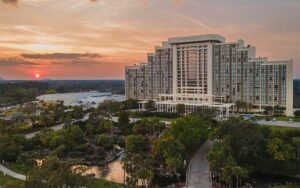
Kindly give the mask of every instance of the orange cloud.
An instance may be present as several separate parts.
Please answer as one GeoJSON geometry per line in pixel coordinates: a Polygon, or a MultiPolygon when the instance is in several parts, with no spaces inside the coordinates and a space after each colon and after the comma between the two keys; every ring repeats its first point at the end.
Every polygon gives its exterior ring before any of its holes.
{"type": "Polygon", "coordinates": [[[273,0],[262,3],[258,0],[248,1],[233,0],[229,2],[222,2],[218,0],[203,1],[195,0],[128,0],[124,1],[118,0],[99,0],[95,3],[91,3],[91,0],[71,0],[57,1],[45,0],[41,1],[33,0],[19,1],[17,10],[14,6],[0,6],[0,59],[22,60],[40,64],[38,65],[24,65],[4,66],[0,67],[0,76],[13,79],[30,77],[28,67],[33,66],[38,67],[40,71],[44,71],[49,77],[62,79],[89,78],[124,78],[124,66],[146,61],[146,53],[154,51],[154,47],[170,37],[214,33],[222,34],[229,41],[235,41],[240,38],[257,47],[258,56],[267,56],[271,59],[294,59],[294,75],[300,78],[300,24],[299,3],[292,1],[273,0]],[[93,58],[92,54],[100,57],[93,58]]]}

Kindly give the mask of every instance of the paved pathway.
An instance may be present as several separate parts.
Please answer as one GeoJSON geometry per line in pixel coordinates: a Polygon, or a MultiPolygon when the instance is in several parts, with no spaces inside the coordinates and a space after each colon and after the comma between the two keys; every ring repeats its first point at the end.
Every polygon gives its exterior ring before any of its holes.
{"type": "MultiPolygon", "coordinates": [[[[57,131],[63,129],[63,128],[65,124],[66,123],[64,123],[50,127],[48,127],[54,131],[57,131]]],[[[25,137],[29,139],[30,138],[32,138],[40,132],[41,131],[36,131],[31,133],[25,134],[25,137]]],[[[79,121],[84,121],[88,120],[90,113],[86,113],[88,114],[85,114],[83,118],[79,120],[76,120],[72,123],[75,123],[79,121]]]]}
{"type": "Polygon", "coordinates": [[[8,175],[14,178],[22,180],[26,180],[26,176],[21,174],[19,174],[7,168],[1,164],[0,165],[0,171],[4,173],[6,175],[8,175]]]}
{"type": "Polygon", "coordinates": [[[186,184],[186,188],[210,188],[211,186],[209,174],[210,174],[209,169],[209,164],[206,158],[206,156],[209,150],[212,146],[212,142],[211,141],[207,141],[200,147],[194,155],[191,161],[190,162],[187,173],[186,184]]]}
{"type": "Polygon", "coordinates": [[[261,120],[257,122],[259,123],[257,124],[266,125],[272,126],[285,127],[289,127],[300,128],[300,122],[296,122],[290,123],[286,121],[271,121],[261,120]]]}
{"type": "MultiPolygon", "coordinates": [[[[48,128],[53,130],[56,131],[62,129],[63,129],[64,125],[64,123],[50,127],[48,128]]],[[[40,131],[36,131],[31,133],[25,134],[25,138],[29,139],[32,138],[39,133],[40,133],[40,131]]]]}

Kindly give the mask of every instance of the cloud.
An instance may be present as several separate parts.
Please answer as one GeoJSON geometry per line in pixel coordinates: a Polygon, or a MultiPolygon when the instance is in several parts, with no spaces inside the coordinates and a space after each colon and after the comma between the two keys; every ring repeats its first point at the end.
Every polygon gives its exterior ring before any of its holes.
{"type": "Polygon", "coordinates": [[[63,61],[59,62],[61,61],[58,61],[54,62],[50,62],[55,65],[71,66],[91,66],[96,65],[102,63],[101,61],[63,61]]]}
{"type": "Polygon", "coordinates": [[[40,64],[34,62],[28,61],[22,60],[24,59],[16,58],[0,58],[0,66],[18,66],[23,65],[27,66],[38,65],[40,64]]]}
{"type": "Polygon", "coordinates": [[[18,2],[18,0],[2,0],[2,2],[9,4],[11,4],[16,5],[18,2]]]}
{"type": "Polygon", "coordinates": [[[96,53],[47,53],[43,54],[22,54],[20,55],[24,58],[37,59],[72,59],[89,58],[101,58],[102,56],[96,53]]]}

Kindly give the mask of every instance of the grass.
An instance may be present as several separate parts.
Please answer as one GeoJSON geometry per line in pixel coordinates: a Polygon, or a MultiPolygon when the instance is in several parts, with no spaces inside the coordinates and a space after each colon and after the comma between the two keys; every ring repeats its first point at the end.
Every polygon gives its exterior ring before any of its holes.
{"type": "Polygon", "coordinates": [[[14,163],[9,164],[5,165],[5,166],[11,170],[24,175],[27,174],[27,173],[30,169],[30,167],[22,164],[14,163]]]}
{"type": "Polygon", "coordinates": [[[8,111],[7,111],[4,113],[2,114],[5,116],[10,116],[16,114],[19,110],[19,108],[14,108],[16,109],[12,109],[8,111]]]}
{"type": "Polygon", "coordinates": [[[5,177],[2,172],[1,174],[0,172],[0,187],[4,187],[2,188],[9,187],[15,187],[13,188],[23,187],[24,183],[24,181],[16,179],[6,175],[5,177]]]}
{"type": "Polygon", "coordinates": [[[105,188],[103,187],[108,188],[122,188],[123,186],[119,184],[105,180],[101,179],[91,178],[89,181],[88,186],[86,187],[91,188],[98,188],[102,187],[105,188]]]}
{"type": "Polygon", "coordinates": [[[280,185],[282,186],[277,186],[271,188],[297,188],[297,186],[287,185],[280,185]]]}
{"type": "MultiPolygon", "coordinates": [[[[160,121],[173,121],[177,119],[175,118],[168,118],[158,117],[154,117],[157,119],[160,121]]],[[[154,118],[152,117],[142,117],[142,119],[149,119],[154,118]]]]}
{"type": "Polygon", "coordinates": [[[282,121],[289,121],[289,119],[293,119],[295,121],[300,121],[300,117],[295,116],[295,117],[281,116],[277,117],[275,117],[277,120],[282,121]]]}
{"type": "MultiPolygon", "coordinates": [[[[293,121],[298,122],[300,122],[300,117],[298,116],[293,117],[287,116],[276,116],[272,117],[274,116],[269,116],[270,121],[274,118],[278,121],[285,121],[287,122],[291,119],[293,119],[293,121]]],[[[261,117],[257,116],[256,118],[259,120],[264,120],[268,117],[261,117]]]]}

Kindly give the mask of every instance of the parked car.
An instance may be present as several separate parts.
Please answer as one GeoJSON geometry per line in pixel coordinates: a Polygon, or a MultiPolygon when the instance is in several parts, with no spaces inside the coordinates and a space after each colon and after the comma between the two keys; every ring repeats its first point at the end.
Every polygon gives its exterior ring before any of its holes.
{"type": "Polygon", "coordinates": [[[275,122],[276,122],[276,118],[273,118],[272,121],[275,122]]]}
{"type": "Polygon", "coordinates": [[[289,120],[289,121],[287,122],[292,123],[294,122],[292,118],[290,119],[289,120]]]}

